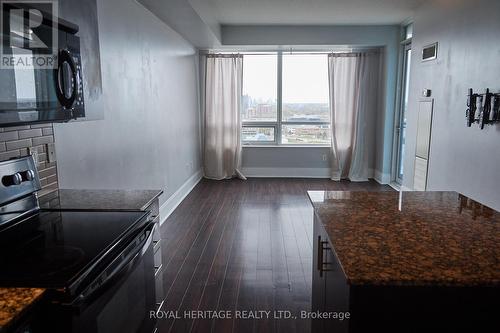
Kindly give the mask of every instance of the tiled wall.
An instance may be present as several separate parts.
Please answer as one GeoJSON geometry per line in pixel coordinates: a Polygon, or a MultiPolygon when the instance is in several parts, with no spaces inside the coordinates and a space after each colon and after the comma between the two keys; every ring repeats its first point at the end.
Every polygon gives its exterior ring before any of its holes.
{"type": "Polygon", "coordinates": [[[26,125],[22,126],[0,128],[0,161],[7,160],[13,158],[27,155],[30,148],[37,151],[38,161],[38,167],[42,188],[39,194],[41,196],[52,192],[58,188],[57,177],[57,170],[56,161],[48,163],[47,150],[47,144],[54,144],[53,127],[51,123],[47,124],[26,125]]]}

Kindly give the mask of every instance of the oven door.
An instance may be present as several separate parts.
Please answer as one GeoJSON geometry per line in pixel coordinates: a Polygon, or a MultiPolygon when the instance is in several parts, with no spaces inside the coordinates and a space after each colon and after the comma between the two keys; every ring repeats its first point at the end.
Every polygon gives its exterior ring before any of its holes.
{"type": "Polygon", "coordinates": [[[53,304],[46,309],[41,332],[78,333],[152,333],[156,326],[156,320],[150,317],[150,311],[156,311],[152,236],[155,227],[155,223],[149,223],[140,230],[126,247],[103,269],[101,274],[96,276],[92,283],[85,288],[71,304],[53,304]]]}

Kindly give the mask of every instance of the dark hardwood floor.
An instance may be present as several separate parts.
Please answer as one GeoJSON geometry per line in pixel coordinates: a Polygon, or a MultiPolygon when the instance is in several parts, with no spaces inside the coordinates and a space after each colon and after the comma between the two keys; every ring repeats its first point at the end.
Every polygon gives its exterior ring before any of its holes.
{"type": "MultiPolygon", "coordinates": [[[[275,319],[273,311],[290,311],[292,316],[300,316],[300,310],[310,311],[312,267],[312,241],[313,211],[306,195],[306,190],[326,190],[381,191],[393,190],[388,186],[383,186],[373,181],[356,183],[345,181],[339,182],[317,179],[276,179],[254,178],[246,181],[236,180],[218,181],[202,180],[171,215],[162,226],[163,280],[166,298],[162,311],[176,311],[181,318],[159,319],[159,332],[310,332],[310,321],[300,319],[275,319]],[[214,318],[195,319],[185,316],[185,311],[207,311],[228,311],[232,318],[220,319],[214,318]],[[235,318],[236,310],[247,311],[272,311],[267,319],[263,312],[263,319],[251,318],[235,318]]],[[[207,316],[211,312],[202,312],[207,316]]]]}

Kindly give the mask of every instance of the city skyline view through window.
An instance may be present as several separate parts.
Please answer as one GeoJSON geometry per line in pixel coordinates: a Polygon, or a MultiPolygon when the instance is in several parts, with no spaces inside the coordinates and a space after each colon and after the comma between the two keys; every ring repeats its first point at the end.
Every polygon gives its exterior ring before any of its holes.
{"type": "Polygon", "coordinates": [[[273,54],[260,54],[244,55],[243,70],[242,125],[242,142],[248,144],[264,144],[313,145],[318,144],[325,145],[330,144],[330,122],[328,80],[328,66],[326,54],[287,54],[275,53],[273,54]],[[278,96],[278,85],[281,85],[281,96],[278,96]],[[282,67],[277,66],[280,60],[282,67]]]}
{"type": "Polygon", "coordinates": [[[243,69],[243,97],[242,95],[243,112],[242,117],[243,121],[277,121],[277,58],[276,54],[262,55],[248,55],[244,56],[243,69]]]}

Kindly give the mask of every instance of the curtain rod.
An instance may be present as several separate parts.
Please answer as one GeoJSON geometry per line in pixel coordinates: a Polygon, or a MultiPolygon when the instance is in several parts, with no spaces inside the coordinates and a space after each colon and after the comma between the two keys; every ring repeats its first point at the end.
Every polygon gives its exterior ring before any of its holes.
{"type": "Polygon", "coordinates": [[[239,53],[208,53],[204,55],[209,58],[236,58],[243,57],[243,54],[239,53]]]}
{"type": "Polygon", "coordinates": [[[284,51],[270,51],[256,52],[234,51],[214,51],[216,52],[201,54],[208,56],[213,55],[211,56],[218,55],[273,55],[280,52],[284,55],[330,55],[335,54],[333,55],[352,54],[361,54],[380,53],[380,49],[365,50],[367,51],[360,50],[344,51],[316,52],[284,51]]]}
{"type": "Polygon", "coordinates": [[[359,52],[347,52],[331,53],[327,53],[328,57],[352,57],[366,55],[371,55],[380,54],[380,52],[379,51],[361,52],[357,51],[359,52]]]}

